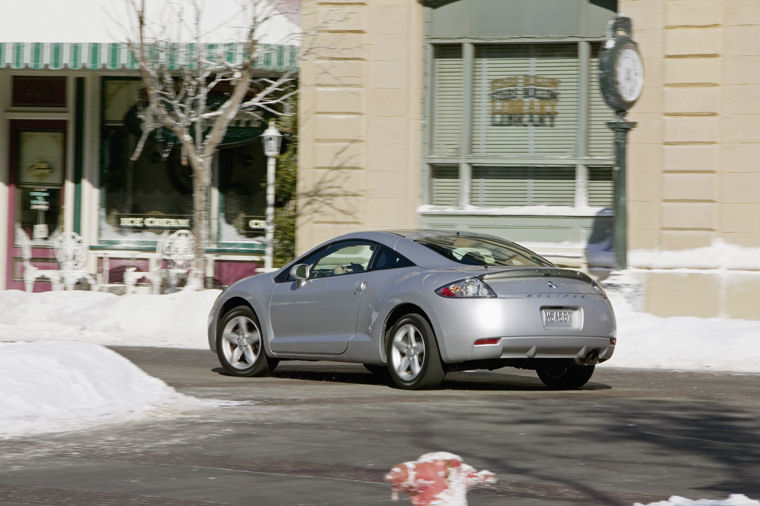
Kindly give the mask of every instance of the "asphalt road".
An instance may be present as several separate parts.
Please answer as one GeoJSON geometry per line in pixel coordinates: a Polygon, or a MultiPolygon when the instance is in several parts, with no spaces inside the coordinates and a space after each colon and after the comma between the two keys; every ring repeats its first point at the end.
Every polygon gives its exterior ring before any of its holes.
{"type": "Polygon", "coordinates": [[[247,504],[258,505],[367,505],[391,503],[390,488],[382,479],[391,466],[431,451],[447,451],[461,455],[467,464],[496,473],[499,483],[489,488],[475,488],[468,496],[470,505],[629,505],[665,499],[671,496],[724,499],[732,492],[760,499],[760,376],[622,370],[601,366],[586,388],[579,391],[548,391],[531,372],[507,369],[492,372],[450,373],[439,391],[409,392],[391,388],[359,366],[333,363],[284,362],[270,378],[238,378],[222,375],[214,355],[206,351],[143,348],[114,348],[148,372],[188,395],[245,402],[212,410],[138,423],[115,425],[82,432],[0,441],[0,504],[145,505],[247,504]]]}

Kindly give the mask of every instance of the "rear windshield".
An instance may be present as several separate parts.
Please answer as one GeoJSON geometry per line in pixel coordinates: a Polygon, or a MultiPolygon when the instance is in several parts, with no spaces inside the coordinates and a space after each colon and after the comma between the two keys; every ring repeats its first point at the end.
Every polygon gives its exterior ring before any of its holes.
{"type": "Polygon", "coordinates": [[[454,235],[450,236],[437,236],[418,239],[414,241],[425,246],[446,258],[465,265],[502,266],[529,266],[552,267],[552,263],[533,252],[516,244],[494,238],[479,237],[462,235],[454,235]]]}

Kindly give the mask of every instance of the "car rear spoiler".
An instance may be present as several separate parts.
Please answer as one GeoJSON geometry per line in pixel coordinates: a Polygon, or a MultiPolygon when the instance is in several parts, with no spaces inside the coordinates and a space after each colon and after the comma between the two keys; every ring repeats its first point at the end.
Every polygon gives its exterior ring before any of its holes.
{"type": "Polygon", "coordinates": [[[496,272],[490,272],[480,277],[483,281],[516,278],[539,277],[555,277],[579,280],[589,283],[594,283],[591,277],[582,272],[568,269],[549,267],[538,268],[534,267],[518,267],[503,270],[496,272]]]}

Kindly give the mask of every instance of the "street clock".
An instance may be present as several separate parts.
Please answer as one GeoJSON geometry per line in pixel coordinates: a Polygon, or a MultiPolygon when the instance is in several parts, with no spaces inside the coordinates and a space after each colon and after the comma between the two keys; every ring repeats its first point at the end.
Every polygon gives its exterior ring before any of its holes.
{"type": "Polygon", "coordinates": [[[643,62],[636,43],[632,39],[632,23],[629,17],[619,16],[609,21],[607,28],[607,37],[599,58],[599,82],[602,94],[607,104],[617,112],[627,111],[638,99],[643,88],[644,76],[643,62]]]}

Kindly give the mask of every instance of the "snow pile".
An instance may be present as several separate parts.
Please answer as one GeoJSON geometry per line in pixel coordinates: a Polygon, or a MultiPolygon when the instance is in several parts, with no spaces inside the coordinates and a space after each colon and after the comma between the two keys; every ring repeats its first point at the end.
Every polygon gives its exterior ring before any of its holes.
{"type": "Polygon", "coordinates": [[[31,293],[15,290],[7,290],[0,293],[0,341],[72,340],[107,345],[148,346],[203,349],[208,347],[206,330],[208,313],[220,290],[182,291],[166,295],[138,294],[127,296],[118,296],[108,293],[81,291],[31,293]]]}
{"type": "Polygon", "coordinates": [[[721,371],[747,373],[757,373],[760,362],[760,321],[717,318],[677,317],[660,317],[647,313],[634,311],[623,294],[607,290],[614,309],[618,326],[616,351],[612,358],[604,366],[701,371],[721,371]]]}
{"type": "Polygon", "coordinates": [[[445,452],[435,452],[422,455],[415,461],[404,462],[393,467],[385,477],[386,481],[392,485],[392,500],[397,501],[399,491],[409,494],[412,504],[416,506],[430,506],[435,505],[444,506],[467,506],[466,492],[477,484],[492,484],[497,482],[495,475],[489,471],[482,471],[478,472],[472,467],[464,463],[460,456],[445,452]]]}
{"type": "Polygon", "coordinates": [[[115,352],[94,344],[67,342],[37,343],[0,343],[0,439],[22,435],[79,429],[100,424],[138,420],[150,417],[174,416],[192,410],[210,408],[219,405],[219,401],[200,400],[180,394],[161,381],[148,375],[128,360],[115,352]]]}
{"type": "Polygon", "coordinates": [[[745,270],[760,270],[760,248],[751,248],[727,243],[719,239],[713,242],[711,246],[687,250],[633,250],[629,252],[629,264],[637,268],[662,269],[722,269],[745,270]]]}
{"type": "MultiPolygon", "coordinates": [[[[732,494],[725,500],[714,500],[706,499],[692,500],[677,496],[672,496],[666,501],[661,501],[648,504],[647,506],[760,506],[760,502],[750,499],[744,495],[738,494],[732,494]]],[[[633,506],[645,506],[641,503],[637,503],[633,506]]]]}
{"type": "MultiPolygon", "coordinates": [[[[127,296],[81,291],[30,293],[14,290],[0,291],[0,341],[68,340],[108,345],[143,346],[208,349],[207,333],[207,317],[219,290],[183,291],[167,295],[138,294],[127,296]]],[[[603,367],[659,368],[679,370],[757,373],[760,362],[760,321],[686,317],[660,317],[637,311],[631,302],[636,296],[626,293],[623,285],[606,290],[614,307],[618,325],[617,346],[612,359],[603,367]]]]}

